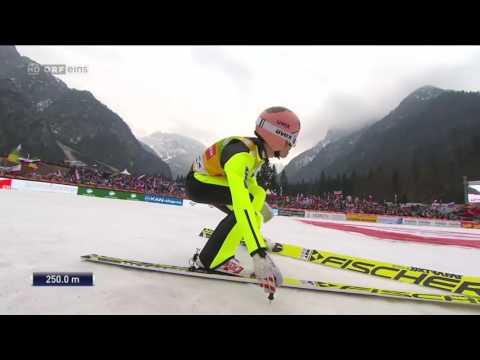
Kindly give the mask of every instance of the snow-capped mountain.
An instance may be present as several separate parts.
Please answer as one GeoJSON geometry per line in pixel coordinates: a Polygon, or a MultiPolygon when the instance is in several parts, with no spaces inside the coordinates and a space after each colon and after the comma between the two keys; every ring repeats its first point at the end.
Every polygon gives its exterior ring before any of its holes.
{"type": "Polygon", "coordinates": [[[380,120],[358,131],[332,142],[319,152],[315,158],[305,166],[297,168],[287,166],[285,172],[290,183],[313,182],[320,181],[323,175],[329,178],[353,179],[353,189],[358,193],[374,192],[378,198],[387,199],[397,192],[409,199],[418,199],[418,201],[432,201],[438,197],[455,201],[463,201],[462,177],[478,178],[478,165],[472,160],[480,157],[480,129],[477,122],[480,117],[480,92],[471,92],[442,89],[431,86],[425,86],[416,90],[403,99],[396,108],[380,120]]]}
{"type": "Polygon", "coordinates": [[[439,96],[445,92],[446,91],[435,86],[427,85],[419,88],[402,101],[403,104],[412,103],[422,101],[427,101],[435,98],[439,96]]]}
{"type": "Polygon", "coordinates": [[[141,138],[140,141],[155,152],[160,158],[168,164],[172,172],[172,176],[175,178],[178,176],[186,176],[195,157],[199,155],[206,147],[204,144],[194,139],[182,135],[169,133],[157,132],[146,137],[141,138]]]}
{"type": "MultiPolygon", "coordinates": [[[[298,155],[289,162],[285,168],[285,171],[288,178],[294,182],[299,172],[317,158],[318,154],[323,151],[323,153],[329,155],[323,157],[324,162],[330,159],[334,159],[336,155],[346,147],[341,147],[335,146],[337,140],[348,137],[358,129],[352,127],[349,129],[330,129],[324,139],[312,148],[298,155]]],[[[354,142],[354,138],[348,139],[350,147],[354,142]]]]}
{"type": "MultiPolygon", "coordinates": [[[[340,130],[334,129],[330,130],[324,140],[320,141],[317,145],[294,158],[286,167],[285,171],[289,181],[296,182],[303,180],[312,181],[319,177],[322,170],[333,175],[340,169],[344,172],[353,168],[353,164],[346,166],[349,153],[353,158],[357,155],[365,156],[363,152],[358,150],[357,145],[362,144],[366,146],[380,142],[384,138],[385,134],[393,131],[396,127],[401,126],[411,118],[417,116],[425,111],[426,106],[446,92],[442,89],[428,85],[419,88],[402,100],[396,109],[392,110],[387,116],[380,121],[370,121],[360,127],[340,130]],[[372,134],[366,142],[364,135],[372,134]]],[[[384,152],[377,149],[368,160],[380,158],[384,152]]],[[[363,164],[368,163],[366,156],[361,162],[363,164]]]]}
{"type": "Polygon", "coordinates": [[[145,174],[160,175],[171,178],[170,167],[156,155],[145,151],[122,118],[97,99],[92,93],[69,88],[66,84],[33,60],[20,55],[14,46],[0,46],[0,154],[6,154],[19,144],[29,153],[46,161],[61,163],[65,160],[80,161],[88,165],[99,164],[107,171],[119,171],[126,168],[133,174],[145,174]]]}

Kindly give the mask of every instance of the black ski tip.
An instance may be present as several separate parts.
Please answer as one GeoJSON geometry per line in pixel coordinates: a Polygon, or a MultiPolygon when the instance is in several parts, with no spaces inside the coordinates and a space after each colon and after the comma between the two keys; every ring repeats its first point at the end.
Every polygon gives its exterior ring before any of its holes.
{"type": "Polygon", "coordinates": [[[278,252],[284,251],[283,250],[283,244],[279,243],[274,243],[273,246],[272,251],[273,253],[278,252]]]}

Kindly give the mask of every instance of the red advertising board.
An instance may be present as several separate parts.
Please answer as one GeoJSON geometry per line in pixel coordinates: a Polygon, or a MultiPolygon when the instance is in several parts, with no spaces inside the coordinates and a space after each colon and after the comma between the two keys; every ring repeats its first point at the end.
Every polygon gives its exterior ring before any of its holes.
{"type": "Polygon", "coordinates": [[[11,179],[0,179],[0,189],[11,189],[12,181],[11,179]]]}

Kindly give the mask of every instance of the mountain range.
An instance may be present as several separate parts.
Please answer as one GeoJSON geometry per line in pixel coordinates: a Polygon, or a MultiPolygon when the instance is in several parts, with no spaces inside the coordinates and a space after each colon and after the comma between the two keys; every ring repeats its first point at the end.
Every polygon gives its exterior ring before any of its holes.
{"type": "Polygon", "coordinates": [[[207,147],[199,141],[183,135],[159,132],[156,132],[148,136],[141,138],[141,142],[151,149],[164,161],[168,164],[172,172],[172,177],[185,177],[188,173],[195,157],[199,155],[207,147]]]}
{"type": "MultiPolygon", "coordinates": [[[[463,192],[463,176],[473,179],[480,179],[480,168],[475,164],[480,155],[480,93],[448,90],[428,85],[417,89],[400,101],[398,106],[379,120],[369,122],[366,126],[353,126],[349,128],[331,129],[317,145],[292,159],[283,170],[290,185],[309,184],[312,190],[324,189],[326,184],[342,187],[353,193],[374,193],[384,197],[399,193],[410,199],[420,200],[438,196],[447,199],[461,200],[463,192]]],[[[185,176],[193,160],[205,147],[200,142],[182,135],[158,132],[138,140],[122,118],[95,98],[92,93],[69,88],[62,80],[46,71],[32,72],[32,68],[38,68],[40,64],[19,54],[14,46],[0,46],[0,155],[5,155],[20,143],[24,152],[51,162],[62,163],[66,160],[78,160],[90,165],[97,164],[113,172],[126,169],[133,174],[156,174],[168,178],[185,176]]]]}
{"type": "Polygon", "coordinates": [[[398,106],[382,119],[370,125],[328,142],[328,137],[316,147],[292,160],[284,170],[289,183],[316,183],[323,177],[340,177],[363,176],[370,179],[371,185],[375,184],[375,191],[381,194],[392,193],[391,182],[401,183],[403,192],[410,198],[427,197],[436,195],[458,199],[463,190],[462,177],[480,178],[480,171],[475,161],[480,155],[480,93],[460,91],[446,90],[431,86],[425,86],[416,90],[402,100],[398,106]]]}
{"type": "Polygon", "coordinates": [[[167,164],[155,154],[146,150],[135,137],[126,123],[115,113],[95,98],[90,92],[71,89],[61,80],[43,69],[41,65],[31,59],[20,55],[14,46],[0,46],[0,154],[6,154],[20,143],[24,151],[48,161],[61,163],[66,160],[78,160],[90,165],[97,164],[112,172],[126,169],[131,173],[141,173],[171,177],[171,172],[167,164]],[[36,67],[42,70],[32,73],[31,69],[36,67]]]}

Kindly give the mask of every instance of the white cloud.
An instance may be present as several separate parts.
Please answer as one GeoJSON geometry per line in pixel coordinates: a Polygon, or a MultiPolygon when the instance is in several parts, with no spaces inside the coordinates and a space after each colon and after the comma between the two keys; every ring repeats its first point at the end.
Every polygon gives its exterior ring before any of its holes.
{"type": "Polygon", "coordinates": [[[445,88],[479,90],[480,78],[480,47],[458,46],[207,46],[17,46],[19,52],[41,63],[88,66],[88,73],[66,75],[61,78],[71,87],[88,90],[141,133],[158,131],[179,132],[208,144],[223,136],[252,134],[255,119],[264,108],[275,105],[288,106],[299,115],[303,122],[297,148],[292,151],[290,159],[318,142],[330,127],[349,124],[366,118],[386,115],[409,93],[419,86],[430,84],[445,88]]]}

